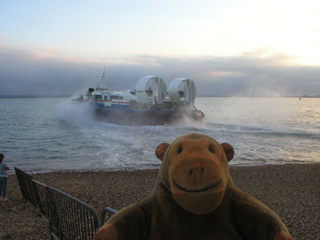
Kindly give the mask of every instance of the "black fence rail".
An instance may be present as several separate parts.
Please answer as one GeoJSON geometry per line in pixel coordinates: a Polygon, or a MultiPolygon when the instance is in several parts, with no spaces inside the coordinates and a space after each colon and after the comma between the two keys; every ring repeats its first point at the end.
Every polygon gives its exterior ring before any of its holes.
{"type": "Polygon", "coordinates": [[[39,201],[38,205],[41,207],[38,207],[39,211],[42,213],[43,217],[45,217],[47,220],[47,207],[46,190],[46,185],[33,179],[33,183],[34,182],[36,186],[38,191],[39,201]]]}
{"type": "Polygon", "coordinates": [[[45,202],[46,202],[44,194],[40,195],[39,192],[43,192],[45,187],[45,185],[41,183],[34,180],[32,176],[26,173],[20,169],[15,167],[15,170],[18,181],[23,198],[26,201],[28,201],[39,210],[41,214],[46,215],[46,206],[45,202]]]}
{"type": "Polygon", "coordinates": [[[105,207],[102,211],[100,215],[100,227],[102,227],[104,225],[105,221],[109,219],[112,215],[116,214],[118,211],[113,209],[109,207],[105,207]]]}
{"type": "Polygon", "coordinates": [[[92,207],[85,203],[65,193],[50,186],[47,186],[46,190],[47,202],[47,214],[49,222],[49,225],[52,237],[57,238],[63,240],[71,240],[75,239],[82,240],[80,239],[87,240],[93,239],[94,235],[98,228],[98,221],[97,216],[95,211],[92,207]]]}
{"type": "Polygon", "coordinates": [[[33,203],[32,190],[32,186],[31,188],[28,186],[31,186],[31,182],[33,178],[33,177],[28,174],[24,172],[18,168],[14,168],[16,173],[17,179],[20,187],[21,193],[22,191],[23,200],[28,201],[29,201],[32,203],[33,203]]]}
{"type": "Polygon", "coordinates": [[[97,215],[93,207],[75,198],[70,195],[52,187],[41,183],[37,181],[30,175],[15,167],[16,174],[22,194],[24,200],[28,201],[37,208],[40,212],[49,222],[50,234],[50,239],[67,240],[89,240],[93,239],[96,232],[104,223],[106,219],[110,218],[114,214],[118,212],[111,208],[107,207],[103,209],[100,215],[100,223],[99,225],[97,215]]]}

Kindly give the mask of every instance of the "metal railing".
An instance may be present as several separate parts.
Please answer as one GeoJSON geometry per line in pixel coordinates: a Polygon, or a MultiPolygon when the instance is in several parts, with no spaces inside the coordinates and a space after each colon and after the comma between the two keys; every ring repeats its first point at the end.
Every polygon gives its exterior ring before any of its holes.
{"type": "Polygon", "coordinates": [[[41,183],[37,181],[30,175],[15,167],[16,174],[23,197],[24,200],[29,202],[38,209],[43,216],[48,220],[50,231],[50,239],[65,240],[88,240],[93,239],[96,232],[104,223],[106,218],[109,219],[113,214],[117,213],[117,211],[109,207],[103,209],[100,215],[100,223],[98,226],[98,220],[97,215],[93,207],[75,198],[70,195],[50,186],[41,183]]]}
{"type": "Polygon", "coordinates": [[[100,226],[101,228],[104,224],[105,220],[105,216],[107,216],[107,220],[108,219],[113,215],[117,213],[118,211],[113,209],[109,207],[105,207],[102,211],[100,215],[100,226]]]}
{"type": "Polygon", "coordinates": [[[15,170],[18,181],[23,198],[23,200],[28,201],[35,207],[39,210],[41,214],[46,215],[46,206],[45,202],[46,202],[44,194],[40,195],[39,192],[44,192],[45,185],[33,179],[33,177],[18,168],[15,167],[15,170]]]}
{"type": "Polygon", "coordinates": [[[95,211],[92,207],[85,203],[61,191],[50,186],[46,186],[47,210],[47,215],[49,222],[50,232],[54,234],[54,236],[62,240],[71,240],[73,239],[82,240],[80,239],[87,240],[93,239],[94,235],[98,228],[98,221],[97,216],[95,211]]]}

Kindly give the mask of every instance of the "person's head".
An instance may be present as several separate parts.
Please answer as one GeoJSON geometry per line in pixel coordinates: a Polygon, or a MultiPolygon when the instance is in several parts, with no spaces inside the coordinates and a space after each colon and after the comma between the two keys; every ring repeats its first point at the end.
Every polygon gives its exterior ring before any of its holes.
{"type": "Polygon", "coordinates": [[[0,153],[0,163],[2,163],[5,157],[4,154],[0,153]]]}

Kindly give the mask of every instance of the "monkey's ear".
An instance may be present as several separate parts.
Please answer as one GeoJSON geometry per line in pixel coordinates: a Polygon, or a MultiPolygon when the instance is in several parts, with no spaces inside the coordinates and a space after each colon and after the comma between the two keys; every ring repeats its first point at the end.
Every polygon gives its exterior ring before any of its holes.
{"type": "Polygon", "coordinates": [[[234,156],[234,148],[228,143],[222,143],[221,145],[225,152],[227,157],[227,160],[230,161],[234,156]]]}
{"type": "Polygon", "coordinates": [[[167,149],[170,145],[169,143],[160,143],[162,144],[158,145],[155,151],[155,155],[158,156],[156,157],[162,161],[164,156],[167,149]]]}

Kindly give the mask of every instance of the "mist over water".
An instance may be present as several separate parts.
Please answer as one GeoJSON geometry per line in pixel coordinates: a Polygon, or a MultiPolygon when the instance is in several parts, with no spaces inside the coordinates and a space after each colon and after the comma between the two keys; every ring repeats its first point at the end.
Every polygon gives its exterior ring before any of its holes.
{"type": "Polygon", "coordinates": [[[233,165],[276,164],[306,162],[320,162],[318,158],[320,151],[320,99],[276,98],[196,98],[196,107],[204,112],[206,116],[203,122],[195,122],[185,119],[173,124],[164,126],[123,126],[95,121],[92,117],[92,110],[89,105],[73,102],[69,99],[0,99],[0,114],[1,144],[0,151],[6,155],[6,161],[11,167],[16,166],[28,171],[83,170],[108,169],[157,168],[160,164],[154,153],[157,146],[163,142],[171,142],[177,137],[184,134],[195,132],[206,134],[221,142],[229,142],[235,149],[235,158],[229,163],[233,165]]]}

